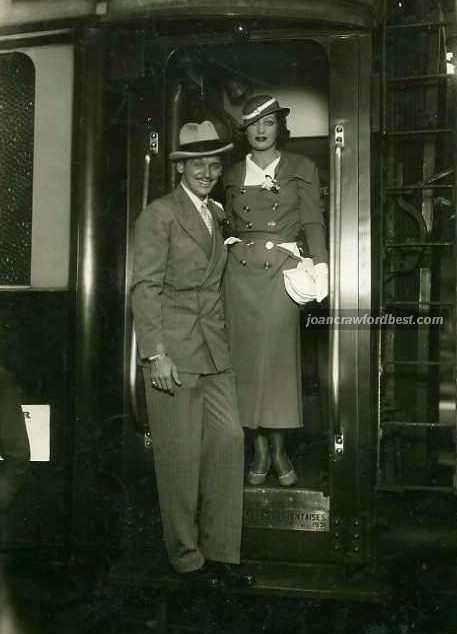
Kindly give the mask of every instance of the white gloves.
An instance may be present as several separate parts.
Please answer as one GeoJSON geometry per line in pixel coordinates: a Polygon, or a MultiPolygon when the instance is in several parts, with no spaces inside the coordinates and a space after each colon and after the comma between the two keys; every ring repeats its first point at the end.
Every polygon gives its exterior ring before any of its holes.
{"type": "Polygon", "coordinates": [[[328,264],[324,262],[314,265],[313,275],[315,280],[316,292],[316,299],[319,303],[328,295],[329,291],[329,277],[328,264]]]}

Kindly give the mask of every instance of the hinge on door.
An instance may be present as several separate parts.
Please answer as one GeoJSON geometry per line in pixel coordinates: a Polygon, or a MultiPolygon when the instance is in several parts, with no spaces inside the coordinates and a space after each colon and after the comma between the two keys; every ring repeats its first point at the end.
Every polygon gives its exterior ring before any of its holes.
{"type": "Polygon", "coordinates": [[[343,149],[344,147],[344,126],[340,124],[337,124],[334,129],[335,133],[335,143],[336,147],[343,149]]]}
{"type": "Polygon", "coordinates": [[[340,432],[335,433],[334,436],[334,455],[337,456],[342,456],[344,452],[344,436],[343,432],[338,431],[340,432]]]}
{"type": "Polygon", "coordinates": [[[159,154],[159,133],[156,131],[151,131],[149,134],[149,150],[150,154],[155,155],[159,154]]]}
{"type": "Polygon", "coordinates": [[[151,449],[152,449],[152,443],[151,434],[149,430],[145,430],[144,435],[144,448],[148,450],[151,449]]]}

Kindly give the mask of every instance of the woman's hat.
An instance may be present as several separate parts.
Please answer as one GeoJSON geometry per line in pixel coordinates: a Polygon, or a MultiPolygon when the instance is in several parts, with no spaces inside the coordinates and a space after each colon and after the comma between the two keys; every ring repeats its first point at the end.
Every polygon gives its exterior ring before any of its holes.
{"type": "Polygon", "coordinates": [[[290,109],[281,107],[276,99],[270,95],[259,95],[251,98],[244,104],[242,111],[242,117],[243,121],[240,126],[241,131],[248,126],[258,121],[262,117],[273,113],[280,112],[287,116],[290,112],[290,109]]]}
{"type": "Polygon", "coordinates": [[[211,121],[206,120],[199,124],[191,122],[184,124],[181,129],[179,135],[179,148],[168,155],[170,160],[175,161],[183,159],[200,157],[217,155],[233,149],[233,143],[229,143],[222,141],[214,125],[211,121]]]}

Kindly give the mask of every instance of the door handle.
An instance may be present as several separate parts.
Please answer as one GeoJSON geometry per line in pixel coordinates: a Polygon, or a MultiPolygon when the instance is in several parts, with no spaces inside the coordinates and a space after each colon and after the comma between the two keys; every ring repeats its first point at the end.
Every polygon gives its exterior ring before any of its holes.
{"type": "Polygon", "coordinates": [[[342,455],[344,448],[344,439],[340,419],[340,334],[338,322],[335,317],[339,316],[340,310],[341,235],[342,185],[342,158],[344,147],[344,128],[343,124],[337,124],[334,129],[334,136],[335,152],[334,156],[335,164],[335,179],[333,215],[332,221],[333,229],[331,259],[331,308],[332,322],[330,334],[330,382],[331,390],[330,394],[331,412],[331,417],[334,433],[334,455],[342,455]]]}
{"type": "MultiPolygon", "coordinates": [[[[131,412],[134,419],[136,429],[144,434],[144,444],[145,448],[151,448],[151,440],[149,427],[141,421],[138,406],[136,385],[137,379],[137,340],[134,325],[132,320],[130,339],[129,372],[129,392],[131,412]]],[[[155,153],[153,146],[144,158],[143,183],[142,198],[142,210],[146,207],[148,203],[151,157],[151,152],[155,153]]]]}

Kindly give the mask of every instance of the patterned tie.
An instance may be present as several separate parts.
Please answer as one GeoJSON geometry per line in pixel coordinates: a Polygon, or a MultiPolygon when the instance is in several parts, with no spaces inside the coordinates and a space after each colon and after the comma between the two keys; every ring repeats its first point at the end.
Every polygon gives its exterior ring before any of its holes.
{"type": "Polygon", "coordinates": [[[211,213],[205,203],[202,203],[200,209],[200,213],[203,220],[210,234],[211,236],[213,232],[213,221],[211,213]]]}

